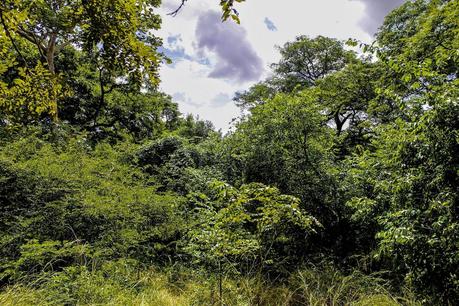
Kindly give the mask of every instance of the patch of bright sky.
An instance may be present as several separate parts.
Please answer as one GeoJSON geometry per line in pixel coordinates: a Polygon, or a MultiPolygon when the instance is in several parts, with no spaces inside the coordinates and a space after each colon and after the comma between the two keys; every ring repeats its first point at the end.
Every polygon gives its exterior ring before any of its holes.
{"type": "MultiPolygon", "coordinates": [[[[163,18],[163,25],[158,35],[163,38],[165,51],[175,62],[171,65],[163,65],[161,72],[161,90],[174,97],[182,114],[191,113],[203,119],[212,121],[216,128],[227,131],[233,118],[239,116],[240,112],[232,100],[235,92],[248,89],[251,85],[266,78],[269,73],[269,64],[278,61],[280,57],[275,46],[294,40],[297,35],[306,35],[313,37],[320,35],[346,40],[351,37],[366,42],[371,42],[372,38],[362,27],[360,21],[364,18],[365,4],[359,1],[337,0],[251,0],[236,5],[240,15],[242,31],[238,34],[242,41],[252,49],[264,64],[259,78],[245,81],[229,78],[216,78],[208,77],[222,58],[214,52],[198,47],[196,28],[200,17],[209,14],[209,10],[219,11],[219,0],[189,0],[176,17],[166,16],[180,4],[180,0],[165,0],[160,11],[163,18]],[[278,30],[272,31],[266,26],[267,19],[278,30]]],[[[229,42],[233,52],[238,52],[238,42],[229,42]]]]}

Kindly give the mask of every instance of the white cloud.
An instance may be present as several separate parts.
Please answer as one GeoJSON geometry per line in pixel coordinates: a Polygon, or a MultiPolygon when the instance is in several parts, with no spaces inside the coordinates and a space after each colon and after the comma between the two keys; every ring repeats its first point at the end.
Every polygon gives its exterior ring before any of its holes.
{"type": "Polygon", "coordinates": [[[209,78],[208,76],[212,68],[206,65],[190,60],[185,59],[177,63],[174,67],[168,66],[164,66],[161,71],[161,75],[162,81],[160,86],[163,91],[174,97],[179,106],[180,111],[185,114],[190,113],[197,115],[202,119],[209,120],[213,122],[217,129],[227,130],[230,121],[239,115],[239,110],[231,103],[227,103],[217,108],[215,104],[216,99],[220,98],[219,102],[223,104],[221,100],[222,94],[231,97],[241,87],[221,79],[209,78]]]}
{"type": "MultiPolygon", "coordinates": [[[[164,66],[161,71],[161,89],[172,96],[180,92],[182,99],[177,101],[183,113],[192,113],[199,116],[203,119],[211,120],[217,128],[227,131],[229,122],[241,112],[233,103],[224,103],[222,97],[232,97],[236,91],[247,89],[254,81],[238,84],[234,81],[211,78],[209,76],[219,62],[218,55],[213,52],[204,52],[198,48],[196,30],[199,17],[211,10],[219,10],[219,1],[213,0],[189,0],[176,17],[166,16],[180,4],[181,0],[165,0],[161,10],[163,22],[159,35],[167,42],[167,37],[180,37],[171,43],[175,50],[181,50],[186,56],[172,66],[164,66]],[[216,100],[220,101],[220,107],[215,107],[216,100]]],[[[352,37],[365,42],[370,42],[372,38],[360,25],[365,16],[366,8],[365,1],[331,0],[249,0],[235,5],[240,14],[241,26],[246,34],[245,38],[261,59],[263,68],[268,68],[268,64],[279,61],[279,55],[274,46],[293,40],[297,35],[306,35],[313,37],[320,35],[333,37],[344,40],[352,37]],[[276,27],[278,31],[271,31],[266,27],[265,19],[270,20],[276,27]]],[[[265,73],[260,79],[265,78],[270,69],[265,69],[265,73]]],[[[228,23],[228,27],[235,26],[228,23]]]]}

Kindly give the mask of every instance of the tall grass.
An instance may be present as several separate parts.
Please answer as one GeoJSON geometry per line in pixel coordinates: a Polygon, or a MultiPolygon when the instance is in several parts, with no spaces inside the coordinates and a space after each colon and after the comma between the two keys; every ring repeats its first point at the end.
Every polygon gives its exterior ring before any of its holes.
{"type": "Polygon", "coordinates": [[[305,305],[312,306],[327,305],[331,306],[346,305],[362,306],[367,305],[405,305],[409,306],[420,305],[410,295],[396,296],[390,293],[389,285],[381,278],[356,272],[345,274],[330,267],[308,268],[294,273],[286,284],[270,284],[261,277],[223,279],[223,289],[221,299],[217,287],[216,277],[203,274],[163,271],[136,271],[121,267],[110,270],[88,272],[84,269],[71,269],[53,275],[36,286],[16,285],[5,288],[0,294],[0,305],[10,306],[49,305],[117,305],[136,306],[141,305],[152,306],[219,305],[305,305]]]}
{"type": "Polygon", "coordinates": [[[357,271],[345,274],[329,265],[326,265],[319,268],[310,267],[310,268],[301,270],[294,274],[291,281],[291,286],[295,288],[295,305],[303,305],[316,306],[327,305],[331,306],[348,305],[385,305],[389,306],[396,305],[419,305],[408,291],[402,296],[396,296],[391,293],[389,282],[385,280],[377,275],[367,275],[357,271]]]}

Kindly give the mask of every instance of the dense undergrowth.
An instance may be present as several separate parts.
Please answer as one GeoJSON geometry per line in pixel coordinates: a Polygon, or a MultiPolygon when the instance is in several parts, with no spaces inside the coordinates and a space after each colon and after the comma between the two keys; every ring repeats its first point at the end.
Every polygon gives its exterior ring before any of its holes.
{"type": "MultiPolygon", "coordinates": [[[[203,181],[201,170],[180,165],[174,168],[188,184],[176,183],[175,192],[161,186],[170,184],[169,177],[151,176],[148,172],[162,170],[139,167],[145,161],[146,153],[161,148],[161,158],[167,158],[163,149],[172,143],[181,146],[186,140],[175,136],[143,145],[127,142],[112,145],[101,143],[93,147],[84,135],[75,137],[55,132],[53,139],[43,139],[38,129],[4,143],[0,152],[3,227],[0,253],[2,257],[1,274],[5,287],[0,296],[0,305],[209,305],[216,304],[239,305],[419,305],[412,289],[402,289],[391,282],[389,272],[372,273],[368,268],[349,265],[340,271],[335,262],[324,263],[327,257],[309,261],[318,265],[300,268],[301,253],[284,248],[304,247],[309,239],[299,241],[298,232],[315,236],[323,227],[315,219],[295,213],[300,202],[293,197],[280,195],[277,190],[260,185],[247,185],[239,190],[214,179],[203,181]],[[255,207],[266,207],[266,217],[249,207],[258,202],[255,207]],[[243,228],[255,221],[257,228],[243,228]],[[209,210],[208,205],[212,205],[221,211],[209,210]],[[185,170],[195,172],[191,179],[185,170]],[[250,205],[243,212],[240,205],[250,205]],[[226,201],[235,201],[229,207],[226,201]],[[291,242],[289,235],[296,238],[291,242]]],[[[184,145],[200,159],[198,151],[193,145],[184,145]]],[[[171,168],[166,161],[161,167],[171,168]]]]}
{"type": "Polygon", "coordinates": [[[290,276],[289,282],[282,285],[269,283],[263,277],[240,277],[236,279],[224,277],[220,293],[216,274],[209,274],[203,271],[169,269],[162,271],[138,270],[133,263],[118,261],[116,262],[105,262],[98,270],[90,271],[86,268],[71,268],[36,280],[28,286],[18,285],[8,287],[0,296],[0,304],[5,305],[162,305],[320,305],[421,305],[410,292],[403,292],[396,295],[391,292],[386,280],[376,276],[366,275],[356,272],[346,275],[329,266],[303,268],[290,276]]]}

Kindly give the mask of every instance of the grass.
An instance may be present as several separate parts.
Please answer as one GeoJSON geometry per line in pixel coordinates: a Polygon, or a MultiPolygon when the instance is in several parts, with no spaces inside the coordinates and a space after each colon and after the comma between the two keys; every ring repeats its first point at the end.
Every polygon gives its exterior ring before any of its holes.
{"type": "Polygon", "coordinates": [[[15,285],[5,288],[0,294],[0,305],[10,306],[49,305],[99,305],[148,306],[223,305],[281,305],[336,306],[341,305],[370,306],[421,305],[408,294],[396,296],[390,293],[388,284],[381,278],[356,272],[346,275],[330,267],[312,268],[304,269],[293,274],[286,285],[272,285],[259,277],[230,279],[226,278],[223,283],[223,297],[220,303],[215,277],[206,277],[202,275],[187,273],[147,271],[133,271],[128,268],[115,266],[107,270],[89,272],[84,269],[69,269],[42,280],[39,285],[15,285]]]}

